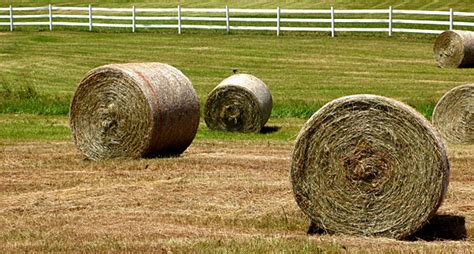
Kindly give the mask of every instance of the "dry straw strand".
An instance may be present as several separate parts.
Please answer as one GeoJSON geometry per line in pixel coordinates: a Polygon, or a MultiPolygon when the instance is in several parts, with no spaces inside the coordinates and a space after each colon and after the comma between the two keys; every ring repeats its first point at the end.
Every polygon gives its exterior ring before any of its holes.
{"type": "Polygon", "coordinates": [[[439,66],[443,68],[451,68],[474,67],[474,32],[457,30],[452,31],[446,31],[442,33],[438,36],[436,40],[433,48],[436,61],[439,66]]]}
{"type": "Polygon", "coordinates": [[[132,63],[130,64],[115,64],[102,66],[88,72],[79,85],[73,97],[70,108],[70,124],[75,143],[86,158],[93,160],[101,160],[115,158],[132,158],[177,155],[183,152],[190,145],[196,134],[199,122],[199,105],[197,96],[190,80],[179,70],[169,65],[160,63],[132,63]]]}
{"type": "Polygon", "coordinates": [[[328,232],[358,235],[391,237],[399,239],[408,236],[418,230],[433,216],[440,205],[447,190],[449,173],[449,164],[445,148],[434,128],[425,118],[413,109],[400,102],[384,97],[372,95],[353,95],[335,100],[325,105],[310,118],[299,133],[292,157],[290,176],[296,201],[302,210],[316,226],[328,232]]]}
{"type": "Polygon", "coordinates": [[[264,82],[254,76],[247,74],[237,74],[229,77],[216,86],[207,97],[204,109],[205,121],[209,129],[214,130],[248,132],[259,132],[269,119],[272,108],[272,97],[270,91],[264,82]]]}
{"type": "Polygon", "coordinates": [[[432,119],[433,124],[445,141],[454,144],[474,144],[474,84],[467,84],[465,85],[458,86],[445,93],[437,104],[433,112],[432,119]]]}

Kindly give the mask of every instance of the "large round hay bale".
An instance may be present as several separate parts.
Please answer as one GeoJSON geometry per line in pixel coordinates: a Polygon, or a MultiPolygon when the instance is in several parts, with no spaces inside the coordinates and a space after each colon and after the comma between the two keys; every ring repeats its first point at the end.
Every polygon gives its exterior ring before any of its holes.
{"type": "Polygon", "coordinates": [[[436,61],[439,66],[443,68],[449,68],[472,67],[474,66],[474,32],[457,30],[455,31],[446,31],[440,34],[437,38],[434,45],[434,53],[436,61]]]}
{"type": "Polygon", "coordinates": [[[73,97],[70,109],[70,124],[75,143],[86,158],[93,160],[99,160],[124,157],[130,158],[177,155],[183,152],[191,143],[195,136],[199,122],[199,105],[196,93],[190,80],[179,70],[169,65],[158,63],[133,63],[131,64],[115,64],[103,66],[89,71],[80,83],[73,97]]]}
{"type": "Polygon", "coordinates": [[[435,108],[432,117],[433,124],[439,132],[444,140],[447,142],[455,144],[474,144],[474,84],[469,84],[456,87],[449,91],[440,99],[435,108]]]}
{"type": "Polygon", "coordinates": [[[259,132],[269,119],[272,108],[272,96],[267,86],[260,79],[248,74],[236,74],[222,81],[219,85],[215,87],[207,97],[204,109],[205,121],[209,129],[213,130],[247,132],[259,132]]]}
{"type": "Polygon", "coordinates": [[[326,232],[359,235],[403,238],[413,233],[423,226],[439,207],[447,190],[449,173],[449,164],[445,149],[435,130],[423,116],[404,104],[388,98],[371,95],[355,95],[334,100],[323,107],[310,118],[299,133],[292,157],[290,177],[297,203],[315,225],[326,232]]]}

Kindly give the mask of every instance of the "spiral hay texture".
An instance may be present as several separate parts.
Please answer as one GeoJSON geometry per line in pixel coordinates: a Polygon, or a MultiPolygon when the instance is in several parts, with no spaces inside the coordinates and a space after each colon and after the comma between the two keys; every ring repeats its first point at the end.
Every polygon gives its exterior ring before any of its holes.
{"type": "Polygon", "coordinates": [[[474,67],[474,32],[456,30],[458,31],[446,31],[440,34],[437,38],[435,42],[434,49],[434,53],[436,61],[439,66],[443,68],[453,68],[470,67],[474,67]]]}
{"type": "Polygon", "coordinates": [[[474,83],[460,86],[454,88],[448,92],[440,99],[435,108],[433,113],[432,120],[433,124],[446,142],[456,144],[474,144],[474,83]]]}
{"type": "Polygon", "coordinates": [[[116,64],[103,66],[92,70],[82,79],[74,95],[70,109],[70,124],[75,143],[86,158],[93,160],[100,160],[123,157],[132,158],[177,155],[183,152],[191,143],[195,136],[199,122],[199,105],[197,96],[191,82],[183,73],[171,66],[159,63],[116,64]]]}
{"type": "Polygon", "coordinates": [[[207,97],[204,109],[205,121],[209,129],[214,130],[246,132],[259,132],[269,119],[272,108],[272,97],[270,92],[266,85],[259,79],[251,75],[245,74],[236,74],[222,81],[219,85],[215,87],[207,97]]]}
{"type": "Polygon", "coordinates": [[[309,119],[300,132],[293,152],[290,175],[296,201],[304,213],[321,229],[327,232],[357,235],[390,237],[399,239],[408,236],[423,226],[439,207],[447,190],[449,173],[449,165],[446,152],[442,142],[428,121],[413,109],[397,101],[383,97],[371,95],[354,95],[335,100],[325,105],[309,119]]]}

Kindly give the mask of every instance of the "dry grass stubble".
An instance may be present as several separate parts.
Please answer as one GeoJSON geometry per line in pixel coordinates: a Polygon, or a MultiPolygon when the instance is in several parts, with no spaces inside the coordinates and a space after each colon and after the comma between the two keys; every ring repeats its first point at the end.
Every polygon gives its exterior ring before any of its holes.
{"type": "Polygon", "coordinates": [[[288,142],[238,142],[202,141],[194,144],[181,157],[174,159],[152,159],[99,162],[83,161],[71,142],[0,143],[0,251],[34,250],[40,251],[53,250],[186,250],[198,248],[196,244],[217,241],[225,243],[231,241],[246,242],[257,238],[267,242],[279,239],[286,241],[308,239],[317,244],[335,246],[335,250],[343,250],[342,246],[353,251],[387,250],[408,251],[453,252],[468,253],[474,246],[474,168],[474,148],[470,146],[457,146],[449,147],[452,170],[450,189],[439,213],[464,216],[469,237],[464,241],[407,242],[381,238],[367,238],[325,235],[307,237],[308,220],[300,211],[294,200],[288,177],[289,160],[292,144],[288,142]]]}

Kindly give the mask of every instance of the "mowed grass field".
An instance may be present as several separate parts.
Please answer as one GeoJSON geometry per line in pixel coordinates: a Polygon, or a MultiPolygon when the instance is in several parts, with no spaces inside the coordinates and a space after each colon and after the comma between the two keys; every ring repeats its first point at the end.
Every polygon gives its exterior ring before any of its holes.
{"type": "Polygon", "coordinates": [[[202,105],[207,94],[222,80],[232,74],[235,69],[242,73],[251,73],[267,83],[274,97],[273,117],[308,117],[324,103],[341,96],[362,93],[378,94],[395,98],[410,104],[429,118],[437,100],[451,87],[474,81],[474,71],[470,69],[441,69],[436,66],[432,52],[434,36],[413,36],[397,35],[391,38],[381,34],[342,34],[333,39],[325,35],[293,34],[277,37],[270,34],[238,34],[226,35],[221,32],[191,31],[182,35],[171,33],[97,33],[64,31],[54,32],[6,32],[1,34],[0,55],[2,59],[0,81],[1,110],[4,114],[17,112],[51,114],[67,114],[68,105],[76,86],[88,70],[101,65],[115,63],[156,61],[171,64],[179,69],[192,80],[202,105]]]}
{"type": "MultiPolygon", "coordinates": [[[[272,36],[272,32],[233,31],[229,36],[223,31],[208,31],[184,30],[184,35],[178,35],[172,30],[163,31],[139,29],[139,33],[133,34],[126,30],[101,28],[92,33],[80,31],[76,28],[54,28],[61,31],[46,32],[47,27],[38,28],[18,27],[18,32],[8,33],[9,26],[2,26],[0,52],[2,72],[0,76],[0,113],[67,114],[69,101],[77,84],[88,70],[101,65],[111,63],[157,61],[170,64],[180,69],[193,81],[202,104],[211,89],[234,70],[254,74],[267,83],[272,91],[275,103],[273,117],[296,117],[307,118],[322,105],[337,97],[359,93],[371,93],[392,97],[408,103],[429,118],[436,102],[445,91],[457,85],[472,81],[474,75],[472,71],[439,69],[433,60],[432,47],[435,36],[407,35],[397,34],[389,39],[386,34],[367,34],[339,33],[336,39],[329,38],[327,33],[314,34],[285,32],[281,37],[272,36]]],[[[338,4],[343,8],[383,8],[389,2],[373,1],[362,3],[347,1],[281,1],[280,4],[289,8],[322,8],[326,5],[338,4]]],[[[465,1],[447,1],[442,3],[429,1],[401,1],[396,8],[425,9],[431,10],[453,8],[459,9],[470,5],[465,1]]],[[[276,1],[229,1],[242,8],[267,8],[276,1]]],[[[183,5],[190,7],[218,7],[225,1],[182,1],[183,5]]],[[[138,1],[132,3],[146,7],[171,7],[175,3],[168,1],[138,1]]],[[[131,1],[99,1],[97,5],[123,7],[130,5],[131,1]]],[[[47,4],[40,1],[19,1],[14,4],[29,6],[47,4]]],[[[76,1],[56,1],[55,4],[78,6],[82,4],[76,1]]]]}
{"type": "MultiPolygon", "coordinates": [[[[284,33],[278,38],[273,33],[233,32],[228,35],[221,31],[185,31],[181,36],[174,31],[154,31],[142,30],[135,34],[122,30],[101,30],[94,32],[66,29],[51,32],[35,28],[24,28],[12,33],[0,26],[0,252],[40,251],[45,252],[91,252],[114,251],[144,252],[257,253],[279,252],[310,253],[472,253],[474,248],[474,146],[447,145],[451,168],[450,186],[447,196],[437,215],[426,228],[410,239],[402,241],[383,238],[373,238],[338,235],[307,235],[309,222],[294,200],[288,174],[292,147],[297,134],[307,119],[326,102],[341,96],[362,93],[378,94],[398,99],[414,107],[429,119],[435,104],[442,94],[459,84],[474,83],[474,69],[441,69],[436,66],[432,52],[435,36],[368,34],[341,34],[331,39],[328,34],[284,33]],[[192,80],[201,104],[212,88],[236,69],[240,72],[253,74],[266,82],[273,94],[274,106],[267,133],[247,134],[212,132],[201,122],[195,141],[181,157],[166,159],[123,160],[99,162],[85,161],[71,140],[67,117],[69,102],[78,83],[88,70],[104,64],[149,61],[164,62],[177,67],[192,80]]],[[[385,8],[393,4],[396,8],[442,10],[452,7],[457,10],[474,11],[469,1],[400,1],[395,4],[384,1],[282,1],[281,5],[286,8],[327,8],[332,4],[341,8],[385,8]]],[[[96,6],[112,6],[175,7],[173,1],[90,1],[96,6]]],[[[275,1],[231,1],[232,7],[249,8],[274,8],[275,1]]],[[[221,7],[224,1],[185,1],[184,7],[221,7]]],[[[50,1],[19,1],[14,5],[33,6],[49,4],[50,1]]],[[[54,1],[60,5],[86,5],[77,1],[54,1]]],[[[10,2],[2,1],[0,6],[7,6],[10,2]]]]}

